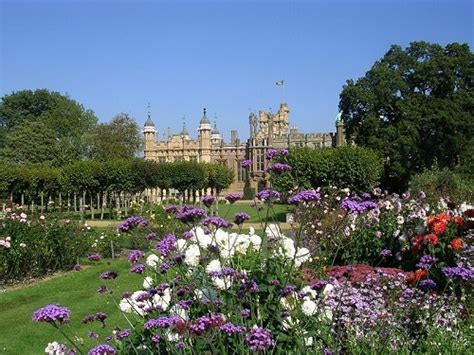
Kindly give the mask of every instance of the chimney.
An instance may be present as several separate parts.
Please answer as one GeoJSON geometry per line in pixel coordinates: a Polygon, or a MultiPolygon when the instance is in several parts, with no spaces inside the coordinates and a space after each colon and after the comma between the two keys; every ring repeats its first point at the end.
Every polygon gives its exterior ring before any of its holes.
{"type": "Polygon", "coordinates": [[[238,138],[237,135],[237,130],[231,130],[231,144],[235,145],[238,138]]]}

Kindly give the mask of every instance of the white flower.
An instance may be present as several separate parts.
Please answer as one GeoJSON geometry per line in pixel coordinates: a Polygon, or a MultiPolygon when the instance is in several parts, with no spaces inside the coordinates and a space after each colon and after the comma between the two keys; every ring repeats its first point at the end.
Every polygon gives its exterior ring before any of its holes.
{"type": "Polygon", "coordinates": [[[309,347],[313,345],[313,337],[305,337],[304,340],[306,346],[309,347]]]}
{"type": "Polygon", "coordinates": [[[158,255],[154,254],[150,254],[146,259],[146,263],[149,267],[154,268],[156,268],[159,263],[161,263],[161,259],[158,255]]]}
{"type": "Polygon", "coordinates": [[[171,342],[178,342],[180,338],[179,334],[172,332],[168,330],[166,333],[167,340],[171,342]]]}
{"type": "Polygon", "coordinates": [[[48,343],[48,345],[45,349],[45,353],[48,353],[48,355],[55,355],[56,350],[58,350],[59,344],[55,341],[51,343],[48,343]]]}
{"type": "Polygon", "coordinates": [[[212,237],[210,234],[206,234],[203,228],[201,227],[195,227],[190,231],[194,234],[191,238],[192,241],[198,243],[201,248],[206,249],[212,242],[212,237]]]}
{"type": "Polygon", "coordinates": [[[282,324],[283,329],[288,330],[292,328],[300,323],[298,319],[294,320],[290,317],[292,316],[289,316],[283,319],[282,324]]]}
{"type": "Polygon", "coordinates": [[[260,248],[262,241],[261,237],[257,235],[250,232],[250,242],[252,243],[253,247],[254,250],[258,251],[260,248]]]}
{"type": "Polygon", "coordinates": [[[187,321],[189,320],[189,316],[188,311],[183,308],[178,304],[176,304],[170,308],[169,313],[170,315],[174,315],[180,317],[182,320],[187,321]]]}
{"type": "MultiPolygon", "coordinates": [[[[310,298],[314,298],[313,299],[317,297],[317,292],[314,290],[309,286],[306,286],[300,291],[306,295],[310,295],[310,298]]],[[[308,296],[304,296],[306,297],[308,296]]]]}
{"type": "Polygon", "coordinates": [[[21,219],[26,219],[27,217],[28,216],[24,213],[21,213],[20,215],[21,219]]]}
{"type": "Polygon", "coordinates": [[[214,284],[217,288],[221,290],[225,290],[230,288],[232,284],[232,281],[230,277],[226,276],[224,277],[213,277],[212,279],[214,284]]]}
{"type": "Polygon", "coordinates": [[[195,298],[200,301],[203,302],[210,302],[216,299],[217,298],[217,294],[215,290],[206,288],[204,289],[200,289],[196,290],[195,294],[195,298]]]}
{"type": "Polygon", "coordinates": [[[404,217],[399,215],[397,218],[397,223],[401,225],[404,224],[404,217]]]}
{"type": "Polygon", "coordinates": [[[197,266],[199,265],[200,253],[199,245],[193,244],[188,247],[188,248],[185,253],[185,259],[184,261],[186,265],[191,266],[197,266]]]}
{"type": "Polygon", "coordinates": [[[206,269],[206,273],[208,273],[208,274],[212,272],[219,272],[222,268],[220,261],[218,259],[214,259],[207,265],[206,269]]]}
{"type": "Polygon", "coordinates": [[[120,310],[124,313],[132,313],[133,310],[131,302],[133,302],[128,298],[124,298],[120,301],[119,306],[120,310]]]}
{"type": "Polygon", "coordinates": [[[178,252],[184,252],[187,246],[187,241],[183,239],[178,239],[176,243],[176,247],[178,252]]]}
{"type": "Polygon", "coordinates": [[[285,309],[290,310],[294,309],[297,297],[297,296],[296,292],[292,292],[292,293],[280,299],[280,303],[285,309]]]}
{"type": "Polygon", "coordinates": [[[315,314],[317,310],[317,304],[314,302],[310,300],[305,300],[302,305],[301,308],[303,313],[308,316],[311,316],[315,314]]]}
{"type": "Polygon", "coordinates": [[[305,262],[311,259],[310,253],[308,249],[306,248],[298,248],[296,252],[295,259],[295,266],[298,267],[302,265],[305,262]]]}
{"type": "Polygon", "coordinates": [[[275,224],[271,223],[266,227],[265,232],[268,237],[278,238],[283,236],[283,235],[278,224],[275,224]]]}
{"type": "Polygon", "coordinates": [[[153,278],[149,276],[145,277],[145,278],[142,286],[146,289],[149,289],[153,287],[153,278]]]}
{"type": "Polygon", "coordinates": [[[171,298],[171,293],[169,288],[167,288],[163,291],[163,295],[155,294],[153,297],[153,305],[158,306],[162,309],[166,311],[168,308],[170,304],[171,298]]]}
{"type": "Polygon", "coordinates": [[[323,295],[326,297],[331,293],[334,288],[334,286],[333,285],[328,283],[323,290],[323,295]]]}

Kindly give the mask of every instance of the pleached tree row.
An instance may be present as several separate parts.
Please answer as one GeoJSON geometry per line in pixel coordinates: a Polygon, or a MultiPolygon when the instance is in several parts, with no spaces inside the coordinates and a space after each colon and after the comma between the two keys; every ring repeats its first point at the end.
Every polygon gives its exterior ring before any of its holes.
{"type": "Polygon", "coordinates": [[[121,210],[127,214],[130,202],[140,200],[166,200],[173,196],[183,201],[186,200],[194,202],[205,193],[218,194],[233,182],[233,172],[226,166],[184,161],[172,163],[160,163],[138,159],[127,160],[95,161],[89,160],[81,161],[59,168],[42,165],[24,165],[0,164],[0,195],[5,204],[16,204],[33,211],[57,210],[64,211],[80,211],[82,216],[86,209],[90,211],[92,219],[98,212],[103,219],[104,211],[121,210]]]}

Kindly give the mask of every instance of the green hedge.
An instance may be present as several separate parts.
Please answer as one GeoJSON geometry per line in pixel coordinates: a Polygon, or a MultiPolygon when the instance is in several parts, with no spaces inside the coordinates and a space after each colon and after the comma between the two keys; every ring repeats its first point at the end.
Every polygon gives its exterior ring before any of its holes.
{"type": "Polygon", "coordinates": [[[284,174],[280,176],[275,176],[275,187],[280,191],[288,191],[297,188],[313,188],[335,186],[342,188],[348,187],[355,192],[363,192],[371,190],[378,185],[383,169],[382,161],[376,153],[368,149],[354,146],[345,146],[337,148],[323,149],[299,148],[292,148],[287,156],[280,158],[280,161],[289,164],[293,169],[291,174],[284,174]]]}

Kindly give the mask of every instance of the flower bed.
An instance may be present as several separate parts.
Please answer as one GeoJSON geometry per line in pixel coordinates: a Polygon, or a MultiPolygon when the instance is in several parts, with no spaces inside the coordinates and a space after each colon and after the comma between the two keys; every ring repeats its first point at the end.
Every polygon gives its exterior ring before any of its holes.
{"type": "MultiPolygon", "coordinates": [[[[470,234],[470,212],[441,206],[434,214],[419,198],[402,200],[397,196],[383,196],[378,193],[355,196],[345,189],[331,192],[308,191],[291,194],[290,201],[296,205],[294,230],[288,235],[283,234],[278,225],[265,225],[264,232],[259,234],[252,229],[246,234],[241,228],[236,232],[228,231],[233,222],[218,217],[208,217],[206,211],[192,206],[167,208],[168,213],[186,226],[186,232],[149,237],[144,232],[142,238],[150,243],[150,252],[131,251],[129,255],[130,271],[143,277],[143,288],[122,294],[119,298],[109,291],[108,284],[121,277],[113,270],[101,274],[104,285],[97,291],[114,300],[130,325],[122,329],[112,328],[106,339],[97,339],[97,347],[86,349],[72,339],[69,344],[73,351],[92,354],[199,353],[209,354],[288,353],[364,353],[369,348],[375,353],[441,352],[456,353],[466,352],[470,345],[467,327],[468,302],[472,297],[468,291],[474,276],[467,255],[473,249],[470,234]],[[364,263],[373,265],[335,266],[338,262],[347,260],[354,264],[364,263]]],[[[74,316],[65,308],[57,312],[37,312],[45,317],[33,317],[38,321],[48,322],[65,333],[64,321],[74,316]],[[51,319],[56,313],[62,317],[51,319]]],[[[269,205],[282,195],[270,189],[259,194],[259,198],[269,205]]],[[[148,222],[135,217],[122,223],[129,231],[148,222]]],[[[233,223],[241,227],[245,216],[236,214],[233,223]]],[[[97,314],[88,318],[88,322],[106,323],[97,314]]],[[[58,306],[50,306],[46,309],[58,310],[58,306]]]]}

